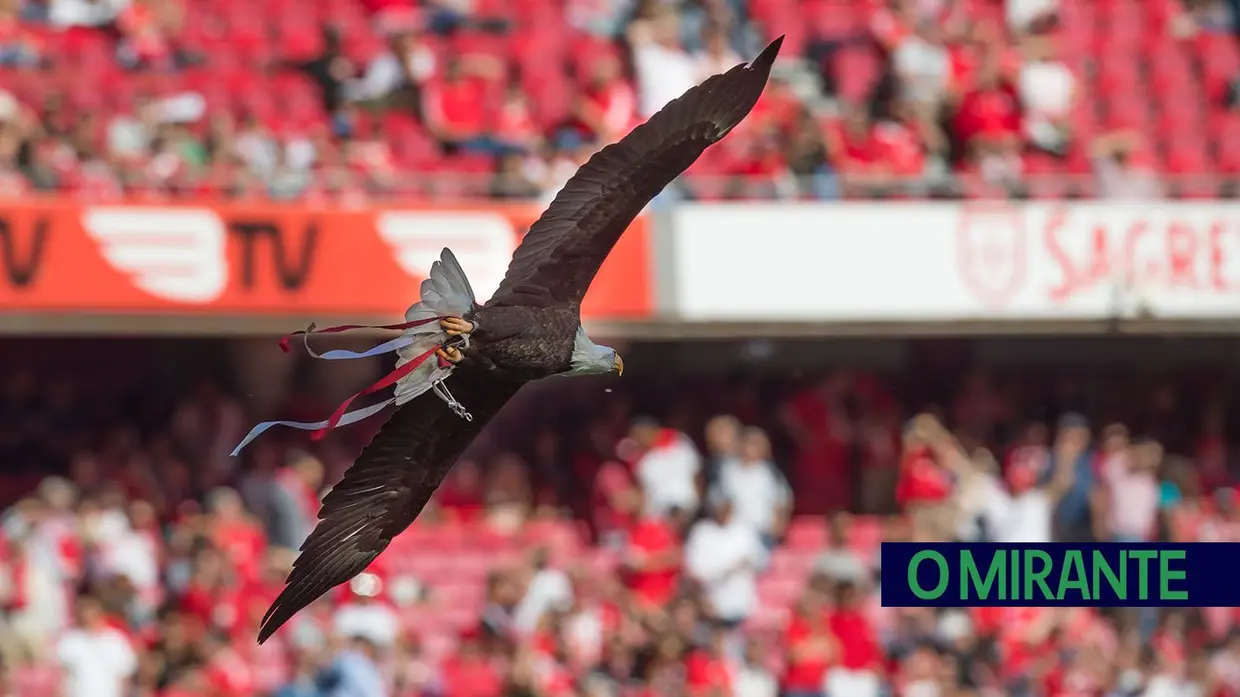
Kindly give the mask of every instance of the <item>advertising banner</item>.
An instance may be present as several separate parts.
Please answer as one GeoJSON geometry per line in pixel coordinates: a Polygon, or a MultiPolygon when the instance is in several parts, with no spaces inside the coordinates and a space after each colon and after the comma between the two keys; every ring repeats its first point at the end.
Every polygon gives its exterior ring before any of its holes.
{"type": "Polygon", "coordinates": [[[1092,320],[1114,318],[1207,319],[1240,317],[1240,204],[1221,202],[1101,202],[991,203],[724,204],[686,206],[672,213],[670,301],[682,318],[701,321],[843,321],[1092,320]]]}
{"type": "MultiPolygon", "coordinates": [[[[323,210],[279,205],[167,206],[102,206],[38,202],[0,204],[0,313],[84,313],[138,315],[163,314],[237,316],[400,316],[419,296],[419,286],[443,247],[451,247],[468,275],[480,301],[487,299],[502,279],[514,248],[541,211],[526,206],[482,206],[466,208],[371,208],[359,210],[323,210]]],[[[631,320],[647,318],[652,308],[648,229],[643,217],[627,230],[599,274],[584,304],[583,314],[591,320],[631,320]]]]}

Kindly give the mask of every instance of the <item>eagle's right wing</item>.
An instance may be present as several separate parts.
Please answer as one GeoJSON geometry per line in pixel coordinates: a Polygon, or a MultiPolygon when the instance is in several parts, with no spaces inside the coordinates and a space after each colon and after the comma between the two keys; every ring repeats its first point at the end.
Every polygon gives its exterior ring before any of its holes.
{"type": "Polygon", "coordinates": [[[607,255],[634,218],[661,191],[697,160],[707,147],[723,138],[748,115],[762,94],[782,41],[782,36],[766,47],[753,61],[711,77],[673,100],[619,141],[595,153],[560,190],[549,207],[531,227],[514,253],[505,277],[486,305],[527,305],[529,297],[544,297],[558,303],[579,304],[607,255]]]}
{"type": "Polygon", "coordinates": [[[426,393],[397,410],[323,500],[316,527],[303,544],[283,589],[262,620],[258,638],[260,645],[293,616],[333,588],[365,570],[400,532],[413,522],[459,456],[519,388],[517,383],[493,383],[466,371],[458,371],[451,382],[454,396],[471,410],[472,422],[459,418],[436,395],[426,393]]]}

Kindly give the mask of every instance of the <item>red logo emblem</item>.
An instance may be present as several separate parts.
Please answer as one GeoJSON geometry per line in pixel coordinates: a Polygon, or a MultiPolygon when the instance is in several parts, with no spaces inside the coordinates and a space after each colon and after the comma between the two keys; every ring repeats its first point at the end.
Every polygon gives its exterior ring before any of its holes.
{"type": "Polygon", "coordinates": [[[1019,290],[1027,275],[1028,247],[1024,216],[1017,206],[1000,202],[964,204],[961,208],[957,240],[958,270],[964,283],[981,303],[993,308],[1004,307],[1019,290]]]}

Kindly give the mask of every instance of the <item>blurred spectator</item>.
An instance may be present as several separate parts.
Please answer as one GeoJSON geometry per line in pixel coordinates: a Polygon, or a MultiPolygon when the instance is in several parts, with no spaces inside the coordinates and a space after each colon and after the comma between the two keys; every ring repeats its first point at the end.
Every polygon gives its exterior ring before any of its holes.
{"type": "Polygon", "coordinates": [[[921,19],[914,24],[913,31],[896,45],[892,58],[892,66],[904,91],[901,97],[922,115],[932,115],[937,113],[946,94],[951,66],[947,49],[943,41],[938,23],[931,19],[921,19]]]}
{"type": "Polygon", "coordinates": [[[486,101],[486,85],[484,75],[469,72],[463,58],[454,57],[445,64],[442,79],[428,85],[423,94],[423,111],[427,126],[438,141],[446,154],[467,153],[496,154],[505,150],[488,132],[486,101]]]}
{"type": "Polygon", "coordinates": [[[130,688],[130,682],[137,670],[137,657],[126,635],[108,623],[98,599],[84,596],[77,598],[75,605],[77,616],[76,626],[65,633],[56,646],[56,661],[65,672],[66,683],[65,694],[69,697],[123,697],[130,688]]]}
{"type": "MultiPolygon", "coordinates": [[[[42,61],[42,48],[36,38],[21,21],[20,14],[21,4],[20,0],[0,0],[0,66],[35,66],[42,61]]],[[[0,114],[0,121],[5,117],[0,114]]]]}
{"type": "Polygon", "coordinates": [[[680,45],[680,18],[673,6],[657,3],[650,5],[651,11],[649,16],[637,19],[629,27],[628,37],[632,46],[638,91],[638,113],[643,119],[648,118],[669,102],[697,83],[697,67],[691,56],[680,45]]]}
{"type": "Polygon", "coordinates": [[[148,67],[171,68],[175,66],[174,61],[185,58],[174,41],[184,25],[184,7],[176,0],[130,0],[116,18],[116,25],[123,37],[119,47],[122,62],[131,67],[148,67]]]}
{"type": "MultiPolygon", "coordinates": [[[[324,25],[321,30],[321,39],[322,45],[319,54],[309,60],[293,62],[289,65],[304,72],[319,88],[323,112],[335,119],[345,99],[345,87],[356,71],[354,65],[344,53],[339,29],[330,25],[324,25]]],[[[371,88],[371,82],[380,83],[380,77],[371,78],[369,71],[363,82],[366,88],[371,88]]],[[[386,54],[373,62],[370,70],[375,70],[377,64],[385,61],[386,54]]],[[[398,75],[383,81],[385,86],[398,75]]],[[[384,95],[389,90],[383,90],[384,95]]]]}
{"type": "Polygon", "coordinates": [[[380,597],[382,593],[390,593],[381,577],[372,572],[365,572],[353,578],[348,585],[348,597],[336,610],[333,616],[333,628],[338,635],[362,638],[371,645],[387,650],[394,647],[400,635],[400,618],[390,603],[380,597]]]}
{"type": "Polygon", "coordinates": [[[496,117],[497,144],[502,155],[515,152],[530,154],[536,152],[542,144],[542,137],[534,117],[529,99],[520,85],[514,82],[508,86],[500,103],[496,117]]]}
{"type": "Polygon", "coordinates": [[[627,569],[627,582],[635,600],[647,607],[656,608],[664,605],[672,599],[677,590],[682,562],[682,552],[678,533],[672,525],[669,519],[647,504],[641,518],[631,530],[623,564],[627,569]]]}
{"type": "Polygon", "coordinates": [[[526,588],[524,596],[516,608],[513,621],[515,630],[522,634],[530,634],[541,624],[542,620],[548,613],[567,610],[573,603],[573,589],[568,577],[564,572],[550,567],[550,551],[546,548],[538,548],[531,554],[530,565],[532,574],[526,588]]]}
{"type": "Polygon", "coordinates": [[[388,685],[379,668],[380,648],[363,636],[349,637],[347,646],[341,652],[320,678],[325,697],[388,697],[389,693],[388,685]]]}
{"type": "Polygon", "coordinates": [[[610,51],[600,51],[598,55],[584,67],[587,72],[582,89],[576,98],[571,123],[558,134],[557,143],[559,147],[572,148],[583,142],[608,143],[616,141],[634,126],[637,109],[636,96],[632,87],[624,78],[619,58],[610,51]]]}
{"type": "Polygon", "coordinates": [[[783,536],[792,508],[791,491],[784,477],[771,460],[770,444],[765,432],[753,427],[743,430],[738,456],[723,463],[720,468],[718,487],[734,504],[736,520],[747,525],[759,534],[768,549],[773,548],[783,536]]]}
{"type": "MultiPolygon", "coordinates": [[[[386,100],[402,108],[418,109],[421,105],[421,93],[424,85],[435,76],[437,65],[436,55],[426,44],[419,33],[412,31],[390,33],[387,51],[374,58],[366,68],[364,76],[350,86],[352,91],[351,98],[356,101],[367,102],[382,102],[386,100]]],[[[337,68],[338,72],[345,76],[350,71],[346,68],[337,68]]],[[[328,108],[329,113],[335,113],[335,106],[328,108]]]]}
{"type": "Polygon", "coordinates": [[[851,549],[849,536],[851,531],[852,519],[851,515],[845,512],[838,512],[830,517],[826,550],[820,554],[815,565],[815,571],[836,584],[840,582],[863,583],[868,575],[868,567],[857,552],[851,549]]]}
{"type": "Polygon", "coordinates": [[[515,533],[534,513],[534,499],[527,465],[517,454],[505,453],[498,456],[492,461],[489,475],[484,486],[483,499],[486,509],[486,520],[491,529],[504,534],[515,533]]]}
{"type": "Polygon", "coordinates": [[[828,695],[839,694],[854,695],[858,697],[876,697],[881,694],[882,660],[881,652],[872,626],[861,610],[861,586],[844,581],[835,586],[834,606],[828,624],[840,645],[840,661],[826,671],[825,691],[828,695]]]}
{"type": "Polygon", "coordinates": [[[767,552],[758,533],[735,514],[736,507],[730,495],[721,489],[711,495],[708,510],[709,516],[692,525],[685,543],[685,568],[688,575],[703,586],[711,618],[724,627],[735,628],[746,619],[756,606],[756,575],[768,562],[767,552]]]}
{"type": "Polygon", "coordinates": [[[784,154],[789,174],[796,178],[797,186],[797,195],[821,200],[833,200],[839,197],[840,193],[834,166],[836,155],[830,151],[822,128],[808,110],[800,110],[794,120],[788,135],[784,154]]]}
{"type": "Polygon", "coordinates": [[[1018,35],[1045,27],[1057,19],[1059,0],[1005,0],[1006,17],[1008,26],[1012,33],[1018,35]]]}
{"type": "Polygon", "coordinates": [[[714,417],[706,424],[704,431],[706,451],[703,463],[703,475],[704,489],[713,489],[719,485],[720,475],[726,463],[733,461],[741,455],[741,423],[736,417],[726,414],[714,417]]]}
{"type": "Polygon", "coordinates": [[[119,14],[128,6],[130,0],[50,0],[48,4],[50,22],[59,28],[80,27],[93,27],[102,28],[114,22],[119,14]]]}
{"type": "Polygon", "coordinates": [[[695,513],[698,507],[702,483],[702,471],[701,457],[694,444],[685,434],[670,428],[663,428],[653,419],[644,417],[634,420],[630,433],[632,446],[637,449],[634,468],[637,479],[645,495],[645,507],[654,515],[666,515],[676,508],[688,515],[695,513]]]}
{"type": "Polygon", "coordinates": [[[949,467],[956,463],[943,461],[949,458],[957,458],[960,454],[938,421],[931,416],[923,414],[914,418],[905,428],[903,458],[895,493],[897,503],[908,512],[914,528],[929,541],[949,539],[954,534],[955,508],[950,498],[952,491],[949,467]]]}
{"type": "Polygon", "coordinates": [[[1042,149],[1055,154],[1066,154],[1070,136],[1070,120],[1076,101],[1076,78],[1069,67],[1056,57],[1054,38],[1045,35],[1028,37],[1024,43],[1025,57],[1018,76],[1019,96],[1024,112],[1024,131],[1033,144],[1042,149]]]}
{"type": "Polygon", "coordinates": [[[1091,436],[1085,416],[1075,413],[1068,413],[1061,417],[1057,426],[1056,440],[1052,449],[1050,467],[1040,475],[1035,472],[1033,476],[1045,483],[1053,483],[1054,491],[1060,492],[1057,503],[1054,503],[1054,532],[1056,540],[1086,542],[1094,540],[1094,509],[1098,507],[1099,493],[1094,489],[1095,475],[1092,462],[1093,454],[1089,449],[1091,436]]]}
{"type": "Polygon", "coordinates": [[[735,66],[745,61],[731,46],[725,27],[711,23],[703,26],[702,35],[703,48],[694,57],[697,64],[696,79],[699,83],[716,74],[723,73],[735,66]]]}
{"type": "Polygon", "coordinates": [[[820,592],[812,587],[796,602],[792,616],[786,627],[784,641],[787,653],[787,661],[782,681],[782,694],[786,697],[815,697],[824,694],[827,671],[839,659],[839,642],[828,625],[829,611],[820,592]]]}
{"type": "Polygon", "coordinates": [[[477,631],[468,630],[461,636],[458,651],[444,660],[442,668],[445,695],[462,695],[466,697],[499,697],[503,686],[501,675],[484,651],[477,631]]]}
{"type": "Polygon", "coordinates": [[[528,176],[525,159],[521,154],[514,152],[503,154],[499,159],[499,165],[491,184],[491,193],[493,198],[500,200],[521,200],[537,198],[541,192],[541,188],[538,183],[528,176]]]}
{"type": "Polygon", "coordinates": [[[964,93],[954,118],[954,131],[967,160],[986,181],[997,184],[1010,185],[1018,179],[1022,171],[1021,150],[1021,107],[1018,93],[1006,74],[997,48],[992,48],[982,58],[977,73],[974,90],[964,93]]]}
{"type": "Polygon", "coordinates": [[[210,493],[207,506],[211,536],[216,547],[228,557],[231,567],[236,569],[247,579],[257,577],[267,541],[262,529],[244,508],[240,496],[232,489],[220,488],[210,493]]]}
{"type": "Polygon", "coordinates": [[[323,480],[323,465],[317,458],[303,451],[295,450],[286,455],[287,465],[275,474],[268,487],[269,495],[265,497],[268,534],[273,544],[289,549],[297,549],[309,534],[317,521],[317,513],[319,502],[318,492],[323,480]]]}
{"type": "Polygon", "coordinates": [[[1137,200],[1159,199],[1163,196],[1162,187],[1150,164],[1149,157],[1140,145],[1139,136],[1130,131],[1120,130],[1101,135],[1093,142],[1091,150],[1093,166],[1098,179],[1098,195],[1103,198],[1137,200]]]}

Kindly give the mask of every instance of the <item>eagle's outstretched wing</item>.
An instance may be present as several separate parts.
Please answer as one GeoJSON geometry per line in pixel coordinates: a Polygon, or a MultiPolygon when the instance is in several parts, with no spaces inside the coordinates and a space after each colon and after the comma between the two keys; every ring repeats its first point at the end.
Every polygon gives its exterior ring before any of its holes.
{"type": "Polygon", "coordinates": [[[556,303],[580,303],[598,270],[620,236],[651,199],[696,161],[708,146],[720,140],[751,111],[763,91],[782,42],[782,36],[766,47],[752,62],[711,77],[674,100],[625,137],[594,154],[563,187],[517,248],[505,277],[487,305],[528,304],[528,296],[548,296],[556,303]]]}
{"type": "Polygon", "coordinates": [[[452,387],[455,395],[470,407],[474,420],[466,421],[455,415],[439,397],[426,393],[396,411],[324,499],[316,527],[305,541],[282,590],[262,620],[258,638],[260,645],[295,614],[333,588],[365,570],[399,533],[413,522],[459,456],[519,388],[519,383],[489,382],[464,370],[456,372],[452,387]]]}

